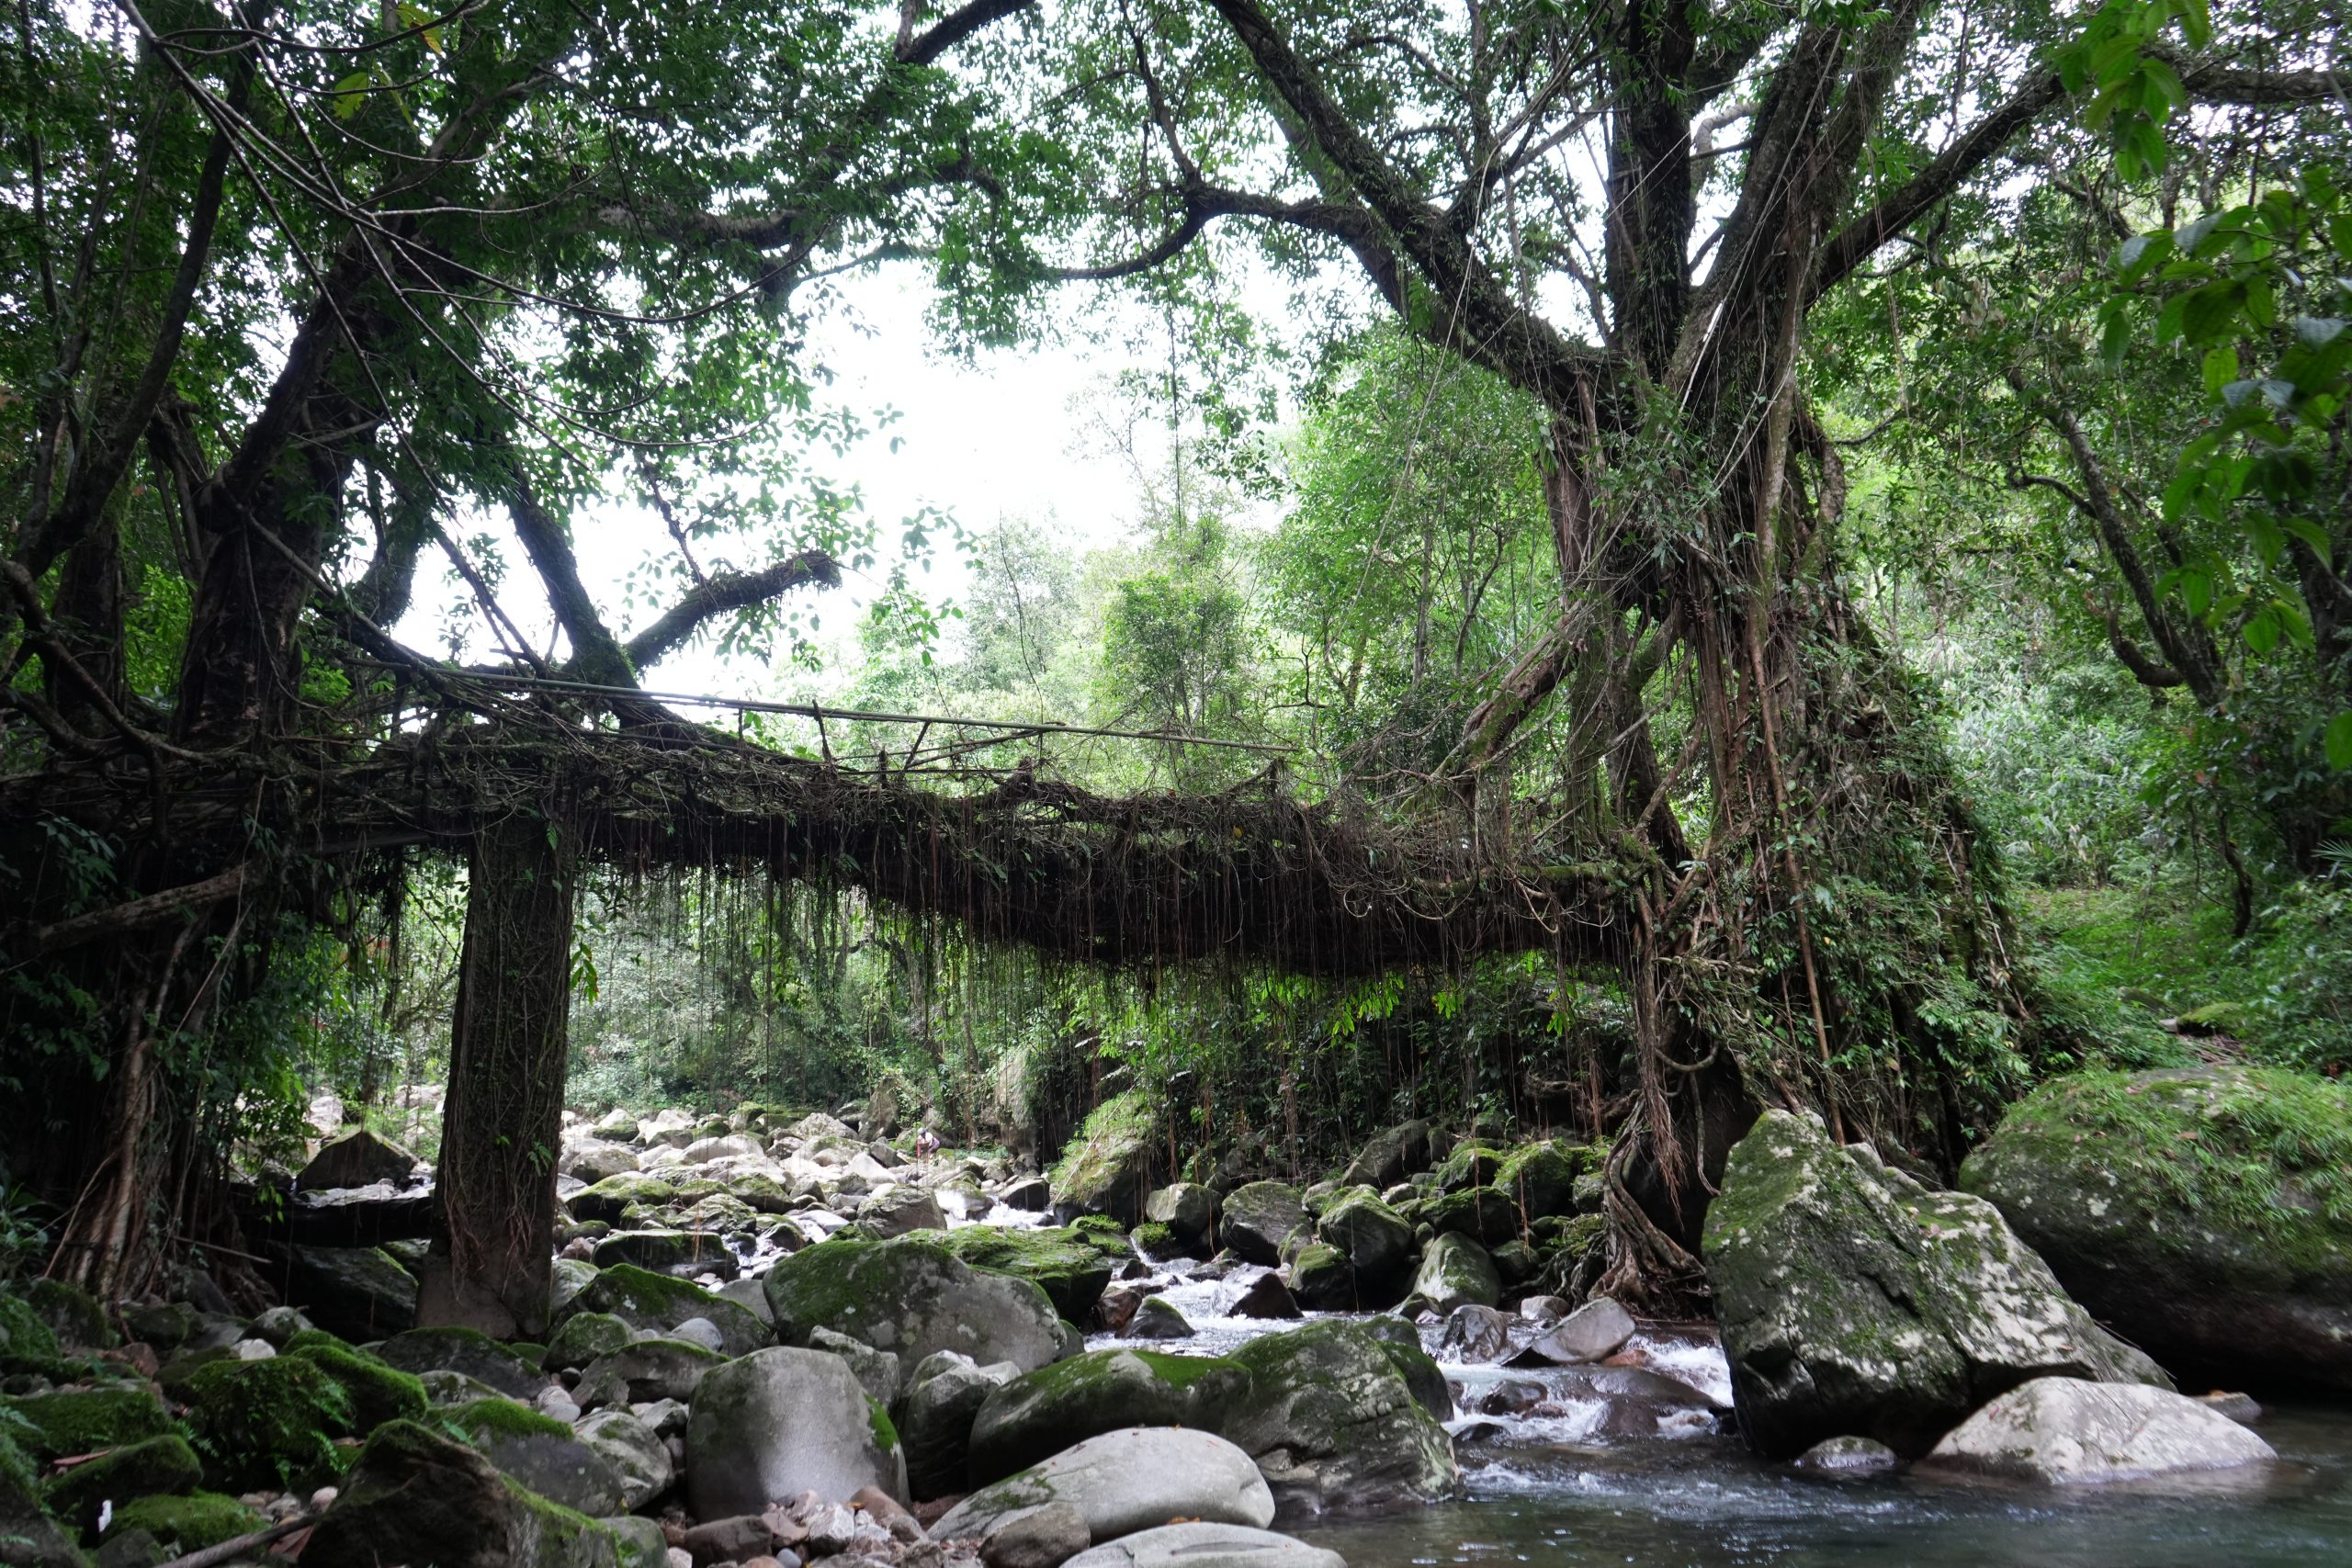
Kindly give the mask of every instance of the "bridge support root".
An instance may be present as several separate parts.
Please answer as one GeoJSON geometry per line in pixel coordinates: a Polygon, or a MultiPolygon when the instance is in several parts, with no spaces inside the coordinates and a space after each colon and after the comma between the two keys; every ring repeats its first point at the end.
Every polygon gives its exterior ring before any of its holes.
{"type": "Polygon", "coordinates": [[[572,837],[557,819],[518,813],[481,829],[470,847],[468,906],[438,1172],[441,1218],[420,1279],[419,1324],[469,1326],[498,1337],[538,1337],[547,1328],[550,1306],[556,1168],[566,1073],[576,866],[572,837]]]}

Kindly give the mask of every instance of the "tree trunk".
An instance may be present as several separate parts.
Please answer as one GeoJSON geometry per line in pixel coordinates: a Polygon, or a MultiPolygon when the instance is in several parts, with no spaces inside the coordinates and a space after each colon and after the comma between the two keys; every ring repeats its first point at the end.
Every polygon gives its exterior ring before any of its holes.
{"type": "Polygon", "coordinates": [[[549,1319],[556,1166],[565,1076],[575,886],[575,848],[559,816],[514,816],[484,828],[474,841],[438,1173],[441,1218],[421,1276],[419,1324],[469,1326],[501,1337],[542,1335],[549,1319]]]}

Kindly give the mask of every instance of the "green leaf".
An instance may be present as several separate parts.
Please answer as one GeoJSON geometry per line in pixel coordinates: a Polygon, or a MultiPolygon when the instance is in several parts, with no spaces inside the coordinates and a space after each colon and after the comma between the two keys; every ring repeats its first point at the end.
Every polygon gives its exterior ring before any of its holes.
{"type": "Polygon", "coordinates": [[[336,81],[329,90],[332,109],[338,119],[348,120],[365,105],[368,89],[373,79],[371,71],[363,70],[349,74],[336,81]]]}
{"type": "Polygon", "coordinates": [[[2246,620],[2242,629],[2242,634],[2247,645],[2258,656],[2267,656],[2278,644],[2282,632],[2275,608],[2266,605],[2246,620]]]}
{"type": "Polygon", "coordinates": [[[2238,378],[2239,360],[2235,344],[2226,344],[2207,352],[2203,358],[2202,368],[2204,388],[2208,398],[2219,396],[2223,388],[2238,378]]]}
{"type": "Polygon", "coordinates": [[[2278,519],[2278,525],[2283,531],[2308,546],[2324,565],[2332,563],[2333,543],[2325,529],[2311,518],[2289,514],[2278,519]]]}
{"type": "Polygon", "coordinates": [[[2218,283],[2193,290],[2184,298],[2182,333],[2185,340],[2192,345],[2203,344],[2234,328],[2234,319],[2245,296],[2245,286],[2233,283],[2218,283]]]}
{"type": "Polygon", "coordinates": [[[2352,710],[2337,713],[2330,722],[2325,731],[2324,749],[2329,765],[2337,772],[2352,771],[2352,710]]]}

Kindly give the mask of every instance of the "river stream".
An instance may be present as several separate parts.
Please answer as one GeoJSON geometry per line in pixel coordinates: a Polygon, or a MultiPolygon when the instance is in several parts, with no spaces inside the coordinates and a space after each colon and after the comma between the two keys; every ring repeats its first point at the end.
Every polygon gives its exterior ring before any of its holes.
{"type": "MultiPolygon", "coordinates": [[[[1719,1349],[1700,1331],[1644,1333],[1628,1348],[1635,1369],[1518,1369],[1449,1363],[1432,1327],[1422,1337],[1453,1385],[1463,1412],[1452,1425],[1468,1490],[1461,1502],[1374,1518],[1283,1522],[1282,1527],[1340,1552],[1353,1568],[1563,1568],[1617,1563],[1641,1568],[1896,1564],[1930,1568],[2016,1564],[2073,1568],[2303,1568],[2352,1563],[2352,1407],[2271,1406],[2256,1428],[2280,1453],[2276,1463],[2177,1481],[2064,1490],[1942,1483],[1906,1477],[1859,1482],[1811,1481],[1756,1460],[1712,1411],[1729,1404],[1729,1380],[1719,1349]]],[[[1218,1281],[1164,1273],[1165,1295],[1199,1330],[1192,1339],[1151,1344],[1098,1334],[1090,1346],[1135,1345],[1181,1353],[1213,1354],[1292,1324],[1230,1317],[1222,1312],[1262,1269],[1245,1268],[1218,1281]]]]}

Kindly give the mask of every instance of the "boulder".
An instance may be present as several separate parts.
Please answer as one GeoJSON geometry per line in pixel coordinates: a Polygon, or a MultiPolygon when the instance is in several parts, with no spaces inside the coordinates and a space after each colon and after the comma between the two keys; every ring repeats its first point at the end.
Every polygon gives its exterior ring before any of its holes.
{"type": "Polygon", "coordinates": [[[1488,1140],[1470,1137],[1458,1143],[1433,1171],[1434,1184],[1441,1192],[1451,1193],[1492,1184],[1510,1151],[1488,1140]]]}
{"type": "Polygon", "coordinates": [[[633,1208],[653,1208],[677,1200],[678,1189],[659,1174],[641,1171],[616,1173],[601,1179],[566,1200],[565,1206],[575,1221],[624,1224],[624,1215],[633,1208]]]}
{"type": "Polygon", "coordinates": [[[901,1361],[894,1352],[878,1349],[848,1336],[820,1326],[810,1330],[807,1348],[838,1356],[847,1364],[867,1395],[887,1407],[896,1403],[901,1379],[901,1361]]]}
{"type": "Polygon", "coordinates": [[[710,1372],[728,1362],[725,1357],[696,1344],[663,1338],[649,1338],[632,1343],[590,1363],[571,1393],[582,1411],[608,1405],[632,1405],[661,1399],[688,1400],[710,1372]]]}
{"type": "Polygon", "coordinates": [[[948,1228],[946,1216],[936,1193],[927,1188],[901,1185],[869,1198],[858,1212],[858,1224],[869,1235],[880,1240],[919,1231],[945,1232],[948,1228]]]}
{"type": "Polygon", "coordinates": [[[812,1490],[826,1498],[842,1498],[864,1486],[876,1486],[898,1499],[906,1497],[905,1464],[897,1434],[881,1407],[869,1398],[842,1359],[816,1350],[781,1348],[759,1351],[711,1371],[695,1391],[685,1437],[686,1489],[693,1515],[707,1519],[761,1511],[773,1503],[812,1490]]]}
{"type": "Polygon", "coordinates": [[[2277,1457],[2269,1445],[2247,1428],[2195,1400],[2146,1384],[2094,1382],[2063,1376],[2031,1380],[1995,1398],[1942,1438],[1920,1464],[1922,1471],[2057,1485],[2118,1482],[2190,1472],[2229,1469],[2277,1457]]]}
{"type": "Polygon", "coordinates": [[[1115,1218],[1123,1231],[1140,1221],[1159,1141],[1153,1136],[1159,1118],[1143,1090],[1131,1089],[1104,1101],[1091,1111],[1052,1174],[1052,1206],[1062,1215],[1102,1214],[1115,1218]]]}
{"type": "Polygon", "coordinates": [[[670,1451],[661,1437],[628,1409],[616,1407],[599,1410],[583,1417],[575,1427],[580,1440],[603,1459],[618,1483],[620,1508],[634,1513],[667,1491],[674,1481],[674,1466],[670,1451]]]}
{"type": "Polygon", "coordinates": [[[1411,1225],[1367,1187],[1344,1192],[1321,1213],[1316,1227],[1318,1238],[1339,1250],[1361,1280],[1401,1282],[1409,1270],[1414,1238],[1411,1225]]]}
{"type": "Polygon", "coordinates": [[[1226,1309],[1227,1315],[1262,1319],[1294,1319],[1303,1316],[1301,1307],[1278,1273],[1270,1271],[1262,1274],[1242,1290],[1226,1309]]]}
{"type": "Polygon", "coordinates": [[[545,1373],[511,1349],[477,1330],[460,1327],[435,1327],[408,1330],[386,1340],[375,1352],[379,1359],[394,1369],[416,1375],[436,1371],[458,1371],[519,1401],[531,1402],[548,1383],[545,1373]]]}
{"type": "Polygon", "coordinates": [[[1123,1240],[1100,1238],[1078,1228],[1029,1230],[981,1225],[958,1229],[946,1235],[947,1249],[975,1269],[1026,1280],[1042,1288],[1061,1317],[1081,1323],[1088,1321],[1119,1264],[1134,1260],[1123,1240]]]}
{"type": "Polygon", "coordinates": [[[1373,1509],[1428,1503],[1455,1494],[1461,1478],[1442,1421],[1453,1415],[1444,1380],[1405,1325],[1393,1319],[1366,1322],[1333,1319],[1247,1342],[1229,1355],[1250,1376],[1249,1391],[1227,1419],[1222,1432],[1255,1458],[1274,1495],[1286,1506],[1307,1511],[1373,1509]]]}
{"type": "Polygon", "coordinates": [[[562,1320],[542,1356],[541,1366],[546,1370],[555,1371],[582,1368],[632,1342],[636,1333],[626,1321],[610,1314],[582,1311],[562,1320]]]}
{"type": "Polygon", "coordinates": [[[1815,1117],[1769,1110],[1730,1152],[1721,1190],[1708,1213],[1702,1246],[1743,1435],[1765,1458],[1788,1459],[1829,1436],[1869,1436],[1908,1458],[1919,1456],[1977,1405],[2027,1381],[2052,1375],[2165,1385],[2165,1376],[2147,1358],[2109,1337],[2062,1291],[2040,1258],[2013,1235],[1989,1202],[1962,1194],[1931,1192],[1882,1163],[1866,1145],[1838,1146],[1815,1117]]]}
{"type": "Polygon", "coordinates": [[[723,1160],[761,1158],[764,1152],[754,1140],[743,1135],[723,1134],[694,1140],[683,1150],[687,1165],[703,1165],[723,1160]]]}
{"type": "Polygon", "coordinates": [[[1528,1348],[1538,1357],[1561,1365],[1600,1361],[1622,1349],[1637,1330],[1634,1318],[1620,1303],[1607,1296],[1595,1296],[1540,1336],[1528,1348]]]}
{"type": "Polygon", "coordinates": [[[592,1259],[603,1270],[629,1264],[650,1271],[697,1271],[697,1265],[724,1274],[732,1272],[736,1264],[722,1235],[713,1230],[657,1227],[612,1232],[595,1241],[592,1259]]]}
{"type": "Polygon", "coordinates": [[[720,1330],[723,1353],[737,1357],[776,1342],[769,1325],[741,1305],[684,1281],[627,1264],[604,1269],[569,1302],[568,1313],[604,1313],[619,1318],[636,1331],[666,1335],[681,1324],[696,1317],[709,1321],[720,1330]]]}
{"type": "Polygon", "coordinates": [[[640,1163],[638,1152],[618,1144],[591,1139],[570,1146],[565,1151],[560,1168],[563,1174],[592,1185],[613,1176],[637,1172],[640,1163]]]}
{"type": "Polygon", "coordinates": [[[76,1547],[72,1537],[45,1511],[29,1478],[12,1466],[0,1463],[0,1562],[10,1568],[85,1568],[88,1561],[76,1547]]]}
{"type": "Polygon", "coordinates": [[[1098,1544],[1180,1518],[1263,1528],[1274,1517],[1275,1502],[1256,1463],[1236,1444],[1206,1432],[1169,1427],[1128,1427],[1088,1438],[1036,1465],[974,1493],[934,1523],[928,1533],[933,1541],[985,1538],[1012,1517],[1056,1501],[1071,1506],[1085,1519],[1091,1541],[1098,1544]]]}
{"type": "Polygon", "coordinates": [[[1345,1310],[1373,1307],[1387,1303],[1367,1300],[1348,1260],[1337,1248],[1321,1242],[1310,1242],[1297,1249],[1285,1271],[1286,1285],[1296,1305],[1308,1310],[1345,1310]]]}
{"type": "Polygon", "coordinates": [[[1127,1535],[1069,1559],[1065,1568],[1348,1568],[1340,1553],[1275,1532],[1231,1525],[1189,1522],[1163,1526],[1127,1535]]]}
{"type": "Polygon", "coordinates": [[[1446,1318],[1441,1333],[1437,1354],[1447,1360],[1462,1364],[1498,1364],[1513,1354],[1510,1336],[1511,1317],[1494,1307],[1470,1303],[1456,1307],[1446,1318]]]}
{"type": "Polygon", "coordinates": [[[1055,1568],[1089,1549],[1091,1536],[1085,1517],[1070,1504],[1056,1501],[1009,1516],[998,1523],[980,1541],[980,1556],[987,1568],[1055,1568]]]}
{"type": "Polygon", "coordinates": [[[1041,1213],[1052,1207],[1052,1185],[1049,1179],[1041,1176],[1029,1176],[1012,1181],[998,1195],[998,1201],[1009,1208],[1022,1212],[1041,1213]]]}
{"type": "Polygon", "coordinates": [[[1197,1331],[1174,1304],[1156,1294],[1142,1298],[1125,1326],[1125,1334],[1130,1337],[1157,1340],[1174,1340],[1193,1337],[1197,1331]]]}
{"type": "Polygon", "coordinates": [[[360,1450],[332,1505],[312,1529],[301,1557],[306,1568],[376,1568],[384,1563],[434,1564],[437,1568],[618,1568],[618,1547],[611,1532],[583,1516],[537,1497],[503,1475],[483,1454],[416,1423],[400,1420],[379,1428],[360,1450]]]}
{"type": "Polygon", "coordinates": [[[442,1417],[507,1476],[542,1497],[593,1517],[613,1513],[622,1508],[622,1481],[598,1450],[579,1438],[570,1425],[507,1399],[489,1399],[458,1406],[442,1417]]]}
{"type": "Polygon", "coordinates": [[[380,1181],[398,1187],[409,1181],[419,1163],[413,1152],[362,1128],[326,1142],[296,1177],[298,1190],[366,1187],[380,1181]]]}
{"type": "Polygon", "coordinates": [[[417,1280],[380,1247],[344,1248],[296,1247],[291,1249],[288,1296],[319,1326],[355,1343],[370,1342],[415,1326],[417,1280]]]}
{"type": "Polygon", "coordinates": [[[1062,1348],[1060,1319],[1044,1290],[1027,1280],[975,1270],[935,1238],[911,1235],[879,1242],[837,1239],[809,1247],[777,1261],[764,1279],[777,1338],[788,1345],[806,1345],[810,1331],[821,1325],[899,1356],[902,1365],[912,1365],[941,1350],[956,1350],[984,1365],[1007,1360],[1024,1372],[1057,1359],[1062,1348]]]}
{"type": "Polygon", "coordinates": [[[1525,1145],[1508,1154],[1498,1168],[1490,1185],[1501,1191],[1528,1220],[1574,1213],[1575,1181],[1583,1169],[1584,1149],[1572,1153],[1555,1142],[1546,1141],[1525,1145]]]}
{"type": "Polygon", "coordinates": [[[1295,1233],[1306,1229],[1311,1223],[1298,1189],[1275,1181],[1260,1181],[1237,1188],[1225,1197],[1220,1235],[1225,1245],[1245,1260],[1268,1266],[1281,1263],[1286,1244],[1295,1233]]]}
{"type": "Polygon", "coordinates": [[[1437,1233],[1464,1235],[1487,1247],[1497,1247],[1521,1235],[1523,1218],[1514,1199],[1499,1186],[1487,1185],[1444,1193],[1420,1205],[1419,1215],[1437,1233]]]}
{"type": "Polygon", "coordinates": [[[119,1343],[102,1304],[82,1289],[62,1280],[43,1278],[33,1280],[26,1290],[24,1299],[35,1315],[49,1326],[61,1350],[69,1353],[106,1350],[119,1343]]]}
{"type": "Polygon", "coordinates": [[[944,1351],[918,1368],[898,1424],[905,1455],[910,1495],[921,1500],[965,1491],[968,1485],[967,1460],[974,1420],[990,1394],[1012,1375],[1009,1367],[980,1368],[966,1357],[944,1351]]]}
{"type": "Polygon", "coordinates": [[[1382,1190],[1401,1180],[1408,1172],[1422,1169],[1430,1163],[1430,1124],[1416,1119],[1374,1134],[1352,1159],[1340,1179],[1345,1185],[1369,1185],[1382,1190]]]}
{"type": "Polygon", "coordinates": [[[596,1521],[615,1537],[621,1568],[669,1568],[667,1539],[658,1522],[645,1517],[624,1515],[602,1517],[596,1521]]]}
{"type": "Polygon", "coordinates": [[[185,1438],[171,1433],[113,1449],[58,1473],[44,1485],[44,1502],[53,1515],[88,1534],[96,1531],[104,1506],[110,1502],[157,1494],[176,1495],[190,1492],[205,1478],[203,1466],[185,1438]]]}
{"type": "Polygon", "coordinates": [[[1448,1314],[1464,1303],[1495,1307],[1500,1299],[1500,1280],[1489,1257],[1475,1239],[1456,1233],[1436,1235],[1426,1247],[1410,1293],[1438,1314],[1448,1314]]]}
{"type": "Polygon", "coordinates": [[[975,1418],[969,1437],[969,1483],[979,1487],[1040,1462],[1084,1439],[1125,1427],[1170,1426],[1216,1431],[1249,1384],[1249,1374],[1231,1360],[1118,1348],[1088,1352],[1010,1380],[989,1393],[975,1418]]]}
{"type": "Polygon", "coordinates": [[[71,1389],[0,1400],[0,1411],[11,1412],[29,1426],[5,1428],[34,1459],[47,1461],[92,1452],[166,1435],[174,1430],[171,1416],[153,1388],[138,1385],[106,1388],[71,1389]]]}
{"type": "MultiPolygon", "coordinates": [[[[258,1512],[231,1496],[200,1491],[182,1496],[156,1495],[117,1501],[110,1523],[101,1538],[106,1548],[135,1531],[141,1531],[171,1555],[194,1552],[266,1529],[268,1521],[258,1512]]],[[[110,1553],[102,1549],[98,1556],[100,1568],[110,1568],[110,1553]]],[[[5,1545],[0,1545],[0,1561],[10,1561],[5,1545]]]]}
{"type": "Polygon", "coordinates": [[[1889,1474],[1900,1469],[1901,1460],[1891,1449],[1868,1438],[1837,1437],[1815,1444],[1791,1461],[1791,1468],[1800,1473],[1835,1479],[1853,1479],[1889,1474]]]}
{"type": "Polygon", "coordinates": [[[1144,1218],[1169,1226],[1180,1240],[1189,1244],[1197,1244],[1208,1238],[1216,1224],[1219,1207],[1215,1190],[1196,1183],[1180,1182],[1154,1190],[1145,1201],[1144,1218]]]}
{"type": "Polygon", "coordinates": [[[2201,1382],[2352,1393],[2352,1213],[2344,1171],[2352,1168],[2352,1086],[2282,1070],[2230,1066],[2137,1073],[2086,1073],[2051,1082],[2016,1107],[1962,1166],[1960,1186],[1989,1201],[2086,1309],[2177,1372],[2201,1382]]]}

